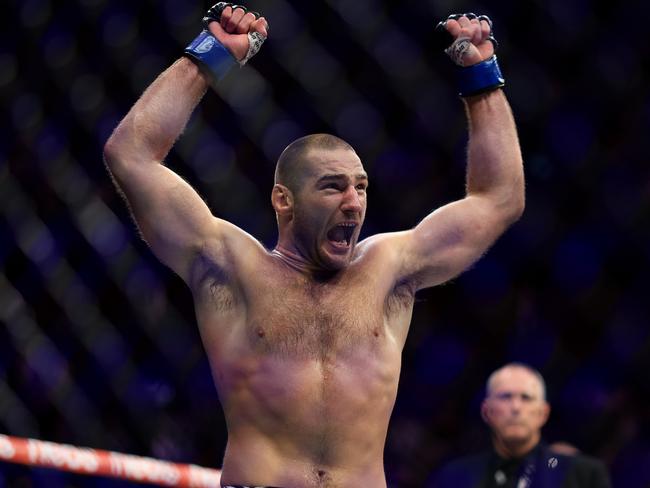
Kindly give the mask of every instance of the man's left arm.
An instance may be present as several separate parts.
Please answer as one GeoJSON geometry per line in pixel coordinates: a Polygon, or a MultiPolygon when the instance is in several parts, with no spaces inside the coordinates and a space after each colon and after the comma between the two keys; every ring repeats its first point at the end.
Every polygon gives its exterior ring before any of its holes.
{"type": "Polygon", "coordinates": [[[452,16],[443,25],[456,41],[446,51],[459,66],[460,85],[469,125],[469,141],[467,164],[466,197],[439,208],[428,216],[413,229],[401,234],[402,276],[411,279],[417,289],[432,286],[447,281],[460,273],[481,257],[500,235],[521,216],[524,208],[524,179],[522,158],[514,119],[509,105],[501,88],[503,80],[500,75],[494,54],[495,42],[491,36],[491,22],[487,18],[468,15],[452,16]]]}

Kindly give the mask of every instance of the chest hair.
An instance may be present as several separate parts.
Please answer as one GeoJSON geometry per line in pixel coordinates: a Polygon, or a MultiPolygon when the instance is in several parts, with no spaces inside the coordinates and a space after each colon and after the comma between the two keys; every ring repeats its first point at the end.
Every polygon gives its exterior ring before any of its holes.
{"type": "Polygon", "coordinates": [[[387,314],[396,314],[413,303],[413,294],[403,287],[397,287],[386,296],[380,296],[360,280],[349,283],[319,283],[297,280],[288,282],[267,292],[251,315],[247,332],[250,344],[261,353],[298,358],[312,358],[324,361],[334,356],[353,353],[361,348],[378,348],[385,337],[385,319],[387,314]]]}

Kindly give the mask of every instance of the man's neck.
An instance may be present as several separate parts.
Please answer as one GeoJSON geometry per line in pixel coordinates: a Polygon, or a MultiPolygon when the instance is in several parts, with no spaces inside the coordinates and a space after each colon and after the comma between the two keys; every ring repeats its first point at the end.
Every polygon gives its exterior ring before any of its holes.
{"type": "Polygon", "coordinates": [[[310,261],[298,253],[290,250],[278,244],[271,252],[271,254],[280,260],[290,268],[316,281],[326,281],[332,278],[336,273],[335,271],[327,270],[318,267],[310,261]]]}
{"type": "Polygon", "coordinates": [[[501,458],[508,459],[519,459],[523,458],[531,452],[538,444],[540,440],[539,438],[533,438],[528,441],[519,443],[508,443],[496,438],[493,438],[493,445],[496,452],[501,458]]]}

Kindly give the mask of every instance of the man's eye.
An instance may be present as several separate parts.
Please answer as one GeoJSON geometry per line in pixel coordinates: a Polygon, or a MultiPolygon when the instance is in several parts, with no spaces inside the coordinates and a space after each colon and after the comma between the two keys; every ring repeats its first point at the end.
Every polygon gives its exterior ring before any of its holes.
{"type": "Polygon", "coordinates": [[[362,191],[366,191],[367,187],[365,185],[361,184],[359,185],[357,185],[356,189],[362,191]]]}

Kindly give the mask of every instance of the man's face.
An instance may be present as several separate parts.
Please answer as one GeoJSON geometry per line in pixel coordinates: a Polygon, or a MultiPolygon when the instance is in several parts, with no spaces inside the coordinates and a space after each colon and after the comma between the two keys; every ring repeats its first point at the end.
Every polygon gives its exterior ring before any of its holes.
{"type": "Polygon", "coordinates": [[[367,201],[366,194],[368,179],[360,160],[354,151],[342,148],[330,150],[310,150],[307,155],[308,162],[304,166],[304,172],[300,187],[296,190],[294,208],[293,224],[295,243],[300,252],[319,267],[329,270],[338,270],[348,265],[353,255],[354,248],[358,240],[361,226],[365,218],[367,201]]]}
{"type": "Polygon", "coordinates": [[[492,387],[482,405],[482,411],[483,417],[492,430],[497,442],[501,443],[507,446],[528,447],[532,448],[537,444],[541,436],[541,428],[547,421],[550,409],[547,403],[542,397],[542,388],[536,376],[524,368],[516,367],[507,367],[500,371],[492,382],[492,387]]]}

